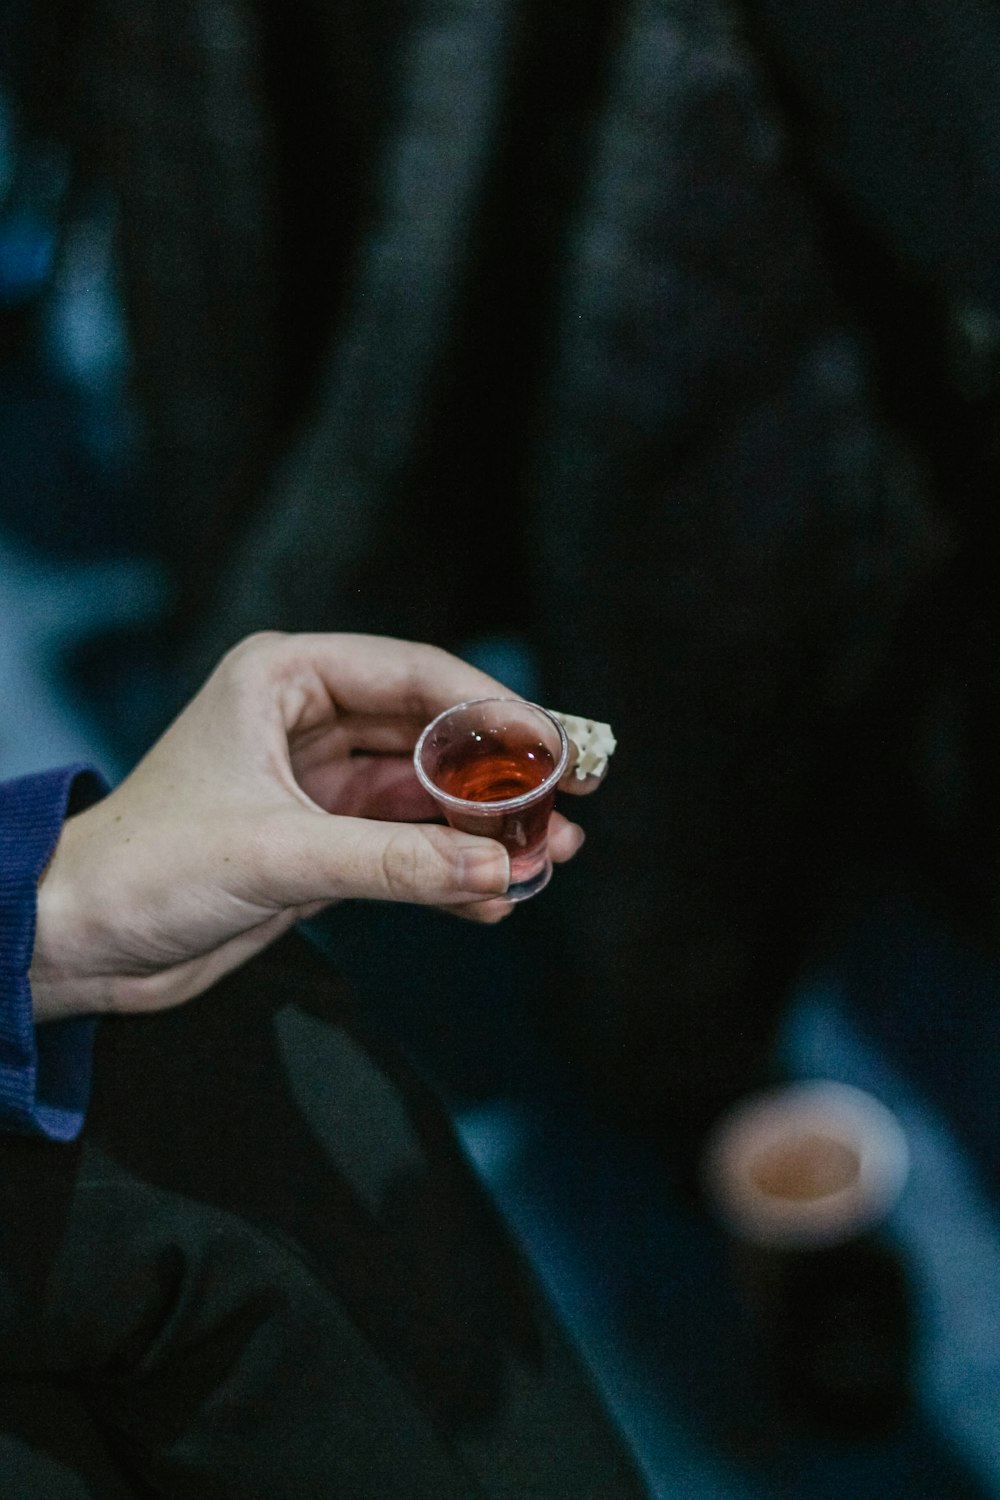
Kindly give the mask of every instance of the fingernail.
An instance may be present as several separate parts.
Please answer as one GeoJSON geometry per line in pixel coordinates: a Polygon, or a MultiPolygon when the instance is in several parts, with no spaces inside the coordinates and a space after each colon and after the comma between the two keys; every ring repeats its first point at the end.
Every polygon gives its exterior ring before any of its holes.
{"type": "Polygon", "coordinates": [[[493,840],[479,840],[461,852],[459,859],[458,872],[461,889],[472,894],[497,895],[505,893],[509,884],[509,858],[503,846],[493,840]]]}

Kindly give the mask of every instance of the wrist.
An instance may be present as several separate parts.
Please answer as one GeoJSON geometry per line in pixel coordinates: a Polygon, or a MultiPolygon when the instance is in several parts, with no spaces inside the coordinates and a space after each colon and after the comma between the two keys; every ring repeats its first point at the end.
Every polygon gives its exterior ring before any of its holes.
{"type": "Polygon", "coordinates": [[[75,847],[81,832],[80,824],[86,814],[66,820],[47,866],[38,879],[34,942],[28,977],[31,990],[33,1019],[37,1023],[103,1013],[107,1008],[107,977],[88,971],[84,956],[91,946],[86,936],[87,920],[82,909],[79,887],[73,876],[75,847]]]}

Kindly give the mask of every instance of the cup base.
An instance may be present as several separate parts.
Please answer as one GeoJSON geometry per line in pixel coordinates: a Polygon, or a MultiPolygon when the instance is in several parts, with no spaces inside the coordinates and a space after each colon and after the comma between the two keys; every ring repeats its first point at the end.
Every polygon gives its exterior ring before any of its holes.
{"type": "Polygon", "coordinates": [[[512,902],[516,902],[526,900],[540,892],[550,881],[552,873],[552,862],[547,860],[530,878],[511,882],[505,894],[505,899],[512,902]]]}

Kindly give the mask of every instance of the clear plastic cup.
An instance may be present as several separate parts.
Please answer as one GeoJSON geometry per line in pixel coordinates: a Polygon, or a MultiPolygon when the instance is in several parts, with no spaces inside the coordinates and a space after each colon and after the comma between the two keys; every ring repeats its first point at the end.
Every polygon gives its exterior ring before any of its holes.
{"type": "Polygon", "coordinates": [[[543,708],[521,700],[487,698],[460,703],[444,711],[426,726],[414,751],[416,774],[451,826],[471,834],[492,837],[504,845],[510,857],[511,875],[506,898],[517,902],[537,894],[549,881],[552,869],[548,848],[548,826],[558,784],[566,772],[571,748],[563,726],[543,708]]]}

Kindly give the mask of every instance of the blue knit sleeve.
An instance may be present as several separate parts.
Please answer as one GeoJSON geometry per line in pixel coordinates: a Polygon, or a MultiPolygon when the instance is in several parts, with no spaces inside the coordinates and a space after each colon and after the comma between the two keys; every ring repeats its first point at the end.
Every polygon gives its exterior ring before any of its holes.
{"type": "Polygon", "coordinates": [[[81,1130],[89,1095],[92,1047],[96,1021],[88,1017],[53,1021],[34,1026],[28,974],[34,945],[38,881],[52,854],[66,816],[98,800],[108,789],[98,774],[86,766],[69,767],[0,784],[0,1129],[47,1136],[55,1140],[72,1140],[81,1130]]]}

